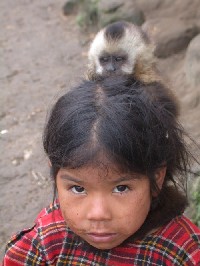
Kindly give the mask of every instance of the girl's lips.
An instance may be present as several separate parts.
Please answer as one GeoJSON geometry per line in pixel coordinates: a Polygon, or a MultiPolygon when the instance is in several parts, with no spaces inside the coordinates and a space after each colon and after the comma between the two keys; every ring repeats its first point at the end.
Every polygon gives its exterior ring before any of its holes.
{"type": "Polygon", "coordinates": [[[116,236],[116,233],[88,233],[87,235],[91,241],[92,240],[94,242],[103,243],[112,241],[116,236]]]}

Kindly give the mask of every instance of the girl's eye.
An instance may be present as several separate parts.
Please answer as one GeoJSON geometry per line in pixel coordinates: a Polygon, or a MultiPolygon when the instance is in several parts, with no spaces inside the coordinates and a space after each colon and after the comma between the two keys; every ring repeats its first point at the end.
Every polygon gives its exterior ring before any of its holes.
{"type": "Polygon", "coordinates": [[[85,194],[85,189],[83,187],[79,186],[75,186],[77,185],[71,187],[71,191],[76,194],[85,194]]]}
{"type": "Polygon", "coordinates": [[[128,186],[124,185],[119,185],[115,187],[113,191],[115,193],[120,193],[127,192],[129,190],[128,186]]]}

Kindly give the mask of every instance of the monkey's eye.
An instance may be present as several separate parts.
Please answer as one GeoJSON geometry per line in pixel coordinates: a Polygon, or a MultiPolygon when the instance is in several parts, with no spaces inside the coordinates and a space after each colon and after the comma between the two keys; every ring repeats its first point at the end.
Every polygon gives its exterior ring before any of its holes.
{"type": "Polygon", "coordinates": [[[119,62],[124,60],[124,57],[117,57],[116,56],[115,61],[119,62]]]}
{"type": "Polygon", "coordinates": [[[109,61],[109,58],[107,57],[102,57],[99,59],[101,60],[99,61],[104,63],[109,61]]]}

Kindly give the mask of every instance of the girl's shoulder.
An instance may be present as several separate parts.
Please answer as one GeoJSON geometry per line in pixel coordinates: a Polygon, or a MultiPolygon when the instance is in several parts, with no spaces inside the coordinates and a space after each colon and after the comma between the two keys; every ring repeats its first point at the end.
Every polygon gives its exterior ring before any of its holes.
{"type": "Polygon", "coordinates": [[[167,224],[145,238],[142,244],[146,249],[151,248],[151,251],[157,255],[155,256],[165,257],[166,260],[173,265],[178,265],[186,262],[191,264],[187,265],[200,265],[200,229],[187,218],[183,215],[176,217],[167,224]]]}
{"type": "Polygon", "coordinates": [[[54,262],[50,260],[56,256],[56,251],[62,249],[63,238],[70,237],[70,233],[66,229],[66,225],[61,213],[59,205],[57,201],[46,208],[43,209],[38,215],[33,226],[29,228],[23,230],[14,235],[7,244],[6,249],[4,260],[4,265],[45,265],[45,261],[50,261],[51,264],[54,262]],[[53,246],[58,248],[53,250],[53,249],[46,251],[49,246],[53,247],[53,246]]]}
{"type": "Polygon", "coordinates": [[[181,246],[184,245],[185,248],[186,244],[186,243],[190,243],[189,246],[193,241],[194,245],[200,245],[200,229],[189,219],[186,216],[182,215],[176,217],[170,222],[165,226],[164,226],[156,233],[158,234],[164,238],[176,243],[181,246]]]}
{"type": "Polygon", "coordinates": [[[110,255],[110,259],[114,261],[113,265],[117,265],[117,259],[124,261],[134,257],[133,265],[141,265],[142,261],[146,265],[200,265],[200,229],[192,223],[189,219],[184,216],[178,216],[165,225],[151,233],[147,235],[141,239],[134,240],[134,238],[118,247],[114,248],[110,255]]]}

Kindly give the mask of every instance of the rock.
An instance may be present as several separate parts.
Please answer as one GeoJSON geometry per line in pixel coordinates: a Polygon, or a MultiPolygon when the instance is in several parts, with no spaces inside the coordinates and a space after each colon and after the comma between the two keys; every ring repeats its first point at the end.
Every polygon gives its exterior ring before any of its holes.
{"type": "Polygon", "coordinates": [[[63,14],[67,16],[68,15],[70,15],[76,13],[78,6],[80,1],[78,0],[67,0],[62,9],[63,9],[63,14]]]}
{"type": "Polygon", "coordinates": [[[194,91],[190,91],[192,92],[186,94],[184,98],[183,96],[183,101],[185,106],[187,106],[187,108],[191,110],[192,109],[194,109],[198,107],[200,103],[200,92],[196,91],[192,90],[194,91]]]}
{"type": "Polygon", "coordinates": [[[168,18],[165,18],[161,19],[152,19],[143,24],[142,28],[143,28],[146,33],[148,34],[155,45],[155,54],[156,56],[161,58],[165,58],[172,55],[177,53],[186,48],[188,44],[193,37],[197,35],[199,30],[197,26],[190,22],[185,22],[179,19],[173,18],[172,19],[168,18]]]}
{"type": "Polygon", "coordinates": [[[186,13],[188,12],[190,16],[190,11],[191,9],[194,10],[193,7],[196,6],[196,10],[198,10],[198,6],[199,6],[198,0],[194,3],[194,1],[192,6],[191,4],[191,0],[175,0],[177,1],[171,0],[135,0],[136,3],[138,7],[142,9],[144,12],[148,12],[157,11],[156,15],[156,19],[158,17],[176,17],[180,15],[182,16],[182,13],[186,13]]]}
{"type": "Polygon", "coordinates": [[[200,34],[199,34],[191,41],[186,52],[185,62],[184,67],[186,78],[190,86],[191,85],[193,87],[198,87],[200,91],[200,34]]]}
{"type": "Polygon", "coordinates": [[[106,13],[110,13],[114,12],[119,8],[124,5],[124,1],[120,0],[111,0],[109,1],[105,0],[101,0],[100,2],[99,0],[98,8],[100,12],[106,13]]]}
{"type": "Polygon", "coordinates": [[[137,6],[143,10],[144,11],[151,11],[156,9],[162,4],[163,0],[147,0],[149,1],[145,0],[136,0],[137,6]]]}
{"type": "Polygon", "coordinates": [[[124,20],[130,22],[139,26],[145,21],[143,12],[135,9],[128,12],[117,12],[109,14],[102,14],[100,17],[100,23],[101,27],[103,27],[109,24],[120,20],[124,20]]]}
{"type": "Polygon", "coordinates": [[[99,23],[102,28],[110,23],[117,21],[122,20],[128,21],[140,26],[144,23],[145,19],[143,11],[136,6],[133,1],[118,1],[120,0],[114,1],[104,1],[104,0],[99,2],[99,23]],[[105,2],[105,5],[102,4],[105,2]]]}

